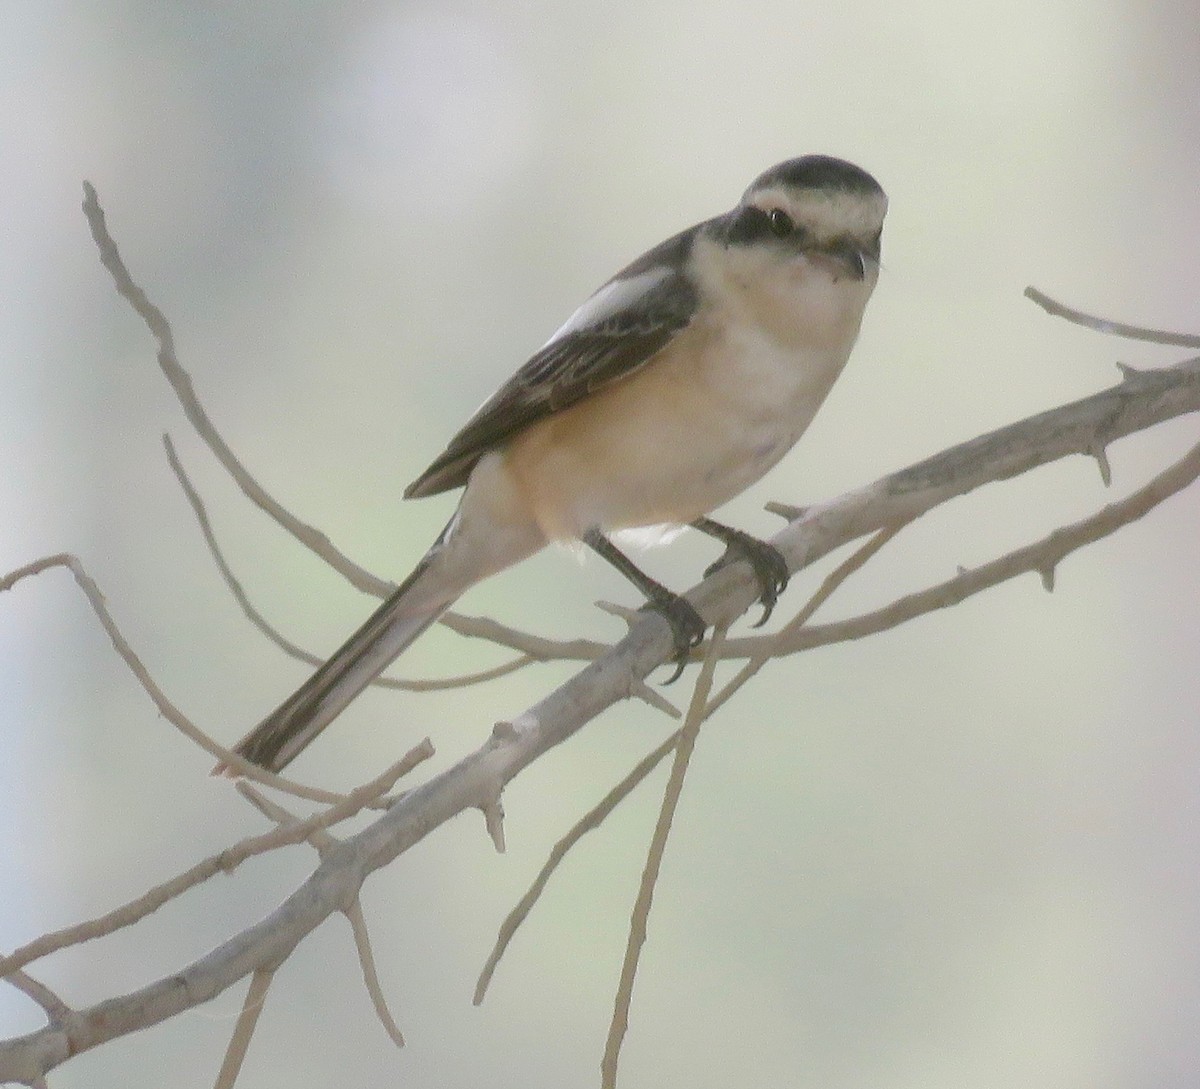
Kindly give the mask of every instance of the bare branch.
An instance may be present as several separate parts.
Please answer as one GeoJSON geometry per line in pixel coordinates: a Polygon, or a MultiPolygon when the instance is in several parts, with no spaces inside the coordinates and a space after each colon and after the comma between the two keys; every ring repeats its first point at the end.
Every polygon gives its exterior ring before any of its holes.
{"type": "Polygon", "coordinates": [[[839,622],[802,629],[779,639],[776,653],[789,654],[824,645],[858,639],[883,631],[935,610],[953,606],[971,596],[1025,573],[1038,573],[1047,589],[1053,589],[1055,568],[1067,555],[1112,533],[1138,519],[1200,477],[1200,444],[1174,464],[1123,500],[1110,504],[1093,516],[1055,530],[1046,537],[925,590],[904,597],[879,610],[839,622]]]}
{"type": "Polygon", "coordinates": [[[103,265],[108,270],[120,295],[125,298],[145,323],[159,345],[158,361],[190,423],[249,500],[360,590],[379,597],[386,596],[394,587],[353,562],[333,545],[325,534],[297,518],[276,501],[244,467],[212,423],[196,396],[191,377],[178,361],[172,331],[166,318],[133,280],[106,225],[105,215],[92,185],[85,180],[83,209],[103,265]]]}
{"type": "Polygon", "coordinates": [[[15,970],[0,977],[27,996],[42,1008],[51,1022],[65,1022],[73,1016],[73,1012],[67,1004],[47,986],[20,970],[15,970]]]}
{"type": "MultiPolygon", "coordinates": [[[[520,771],[633,690],[633,685],[674,653],[668,624],[654,613],[643,613],[620,643],[514,720],[510,731],[494,735],[476,751],[399,799],[373,823],[328,851],[312,875],[271,914],[200,959],[141,989],[82,1010],[70,1031],[55,1025],[0,1044],[0,1078],[29,1083],[68,1057],[203,1003],[258,969],[276,967],[330,912],[344,910],[370,872],[387,864],[453,816],[493,796],[520,771]]],[[[772,539],[795,571],[845,543],[903,521],[991,481],[1005,479],[1055,459],[1088,451],[1158,422],[1200,409],[1200,358],[1165,369],[1131,374],[1115,387],[967,442],[844,496],[812,508],[772,539]]],[[[760,591],[747,564],[732,563],[705,580],[687,596],[709,622],[725,624],[751,606],[760,591]]]]}
{"type": "Polygon", "coordinates": [[[163,716],[182,733],[200,747],[248,777],[307,800],[330,804],[342,802],[346,795],[305,785],[261,768],[222,746],[198,727],[173,704],[152,678],[117,626],[106,606],[104,596],[94,581],[86,572],[78,558],[67,552],[45,557],[17,569],[0,579],[0,593],[10,589],[23,579],[54,567],[66,567],[72,574],[117,652],[163,716]]]}
{"type": "MultiPolygon", "coordinates": [[[[377,1016],[389,1036],[398,1047],[404,1047],[404,1038],[387,1005],[380,981],[360,899],[356,896],[343,912],[350,924],[365,985],[377,1016]]],[[[280,805],[268,799],[247,782],[239,781],[236,788],[268,818],[283,826],[298,824],[297,818],[280,805]]],[[[315,829],[306,837],[323,858],[339,841],[323,829],[315,829]]]]}
{"type": "MultiPolygon", "coordinates": [[[[362,922],[357,896],[365,879],[464,809],[481,808],[498,829],[496,805],[506,784],[547,750],[563,742],[613,703],[643,693],[645,677],[673,654],[673,641],[663,618],[642,612],[629,616],[630,631],[616,646],[545,641],[555,654],[591,659],[578,674],[492,735],[477,751],[397,799],[375,821],[341,841],[323,831],[319,818],[288,822],[258,842],[289,835],[312,842],[322,855],[312,874],[268,916],[197,960],[134,992],[55,1018],[44,1029],[0,1043],[0,1080],[42,1085],[46,1073],[73,1055],[195,1007],[250,976],[255,997],[243,1014],[258,1006],[272,974],[316,926],[336,910],[362,922]]],[[[1108,444],[1163,420],[1200,409],[1200,358],[1161,370],[1138,372],[1125,368],[1123,382],[1109,390],[984,435],[828,503],[787,514],[798,515],[774,540],[793,572],[864,535],[877,534],[856,556],[863,558],[886,540],[888,530],[983,484],[1008,478],[1071,453],[1095,458],[1106,477],[1108,444]]],[[[606,1084],[612,1084],[655,880],[696,732],[720,699],[709,703],[715,662],[731,650],[723,630],[755,600],[760,590],[748,564],[733,562],[693,589],[687,597],[718,633],[699,653],[704,658],[685,725],[675,742],[676,759],[638,895],[603,1068],[606,1084]]],[[[85,210],[106,269],[159,343],[158,360],[191,423],[248,497],[365,592],[382,594],[391,587],[350,562],[320,533],[285,511],[250,476],[212,426],[177,358],[169,323],[130,278],[106,229],[93,188],[85,184],[85,210]]],[[[1130,498],[1031,546],[859,620],[857,629],[841,628],[839,638],[850,638],[907,611],[940,607],[1016,572],[1032,570],[1049,579],[1062,556],[1147,511],[1200,474],[1199,448],[1130,498]]],[[[169,721],[219,758],[259,779],[264,775],[214,744],[182,716],[156,687],[108,615],[98,591],[74,558],[64,554],[37,561],[0,580],[0,591],[53,565],[69,566],[122,657],[169,721]]],[[[774,648],[777,653],[822,631],[796,622],[774,648]]],[[[254,1025],[232,1040],[226,1066],[234,1078],[254,1025]]],[[[541,656],[524,634],[492,629],[524,654],[541,656]]],[[[1198,340],[1141,330],[1142,339],[1193,346],[1198,340]]],[[[489,629],[487,623],[456,618],[473,636],[489,629]]],[[[1117,332],[1129,329],[1070,313],[1097,328],[1117,332]]],[[[373,963],[368,953],[363,966],[370,990],[373,963]]],[[[0,968],[11,976],[19,961],[9,957],[0,968]]],[[[39,991],[45,1008],[65,1012],[39,991]]],[[[338,806],[350,799],[326,794],[338,806]]]]}
{"type": "Polygon", "coordinates": [[[397,1047],[405,1047],[405,1040],[389,1009],[380,983],[367,927],[359,898],[355,900],[343,911],[351,926],[365,985],[377,1016],[389,1036],[397,1047]]]}
{"type": "Polygon", "coordinates": [[[677,729],[664,742],[648,754],[561,838],[557,841],[537,877],[500,926],[496,942],[477,981],[473,999],[475,1005],[481,1005],[494,973],[510,942],[541,896],[551,877],[569,852],[585,834],[598,828],[613,810],[654,770],[664,757],[674,750],[680,735],[677,729]]]}
{"type": "MultiPolygon", "coordinates": [[[[267,797],[252,784],[244,779],[238,779],[235,784],[235,788],[249,803],[270,820],[279,825],[287,825],[298,824],[301,819],[277,802],[267,797]]],[[[314,829],[306,838],[308,843],[323,857],[324,853],[341,841],[323,829],[314,829]]]]}
{"type": "Polygon", "coordinates": [[[665,848],[699,730],[708,715],[706,708],[725,632],[724,627],[718,627],[712,636],[708,654],[696,680],[691,702],[676,743],[675,757],[664,793],[663,802],[652,837],[645,866],[631,918],[629,936],[601,1067],[602,1089],[615,1089],[620,1049],[628,1026],[628,1014],[642,946],[646,939],[649,914],[665,848]]]}
{"type": "MultiPolygon", "coordinates": [[[[476,1006],[482,1002],[494,971],[516,932],[525,920],[564,858],[585,833],[599,827],[616,806],[645,779],[678,742],[681,731],[675,731],[659,746],[645,757],[591,810],[583,817],[556,843],[543,867],[528,890],[501,925],[497,940],[476,984],[474,999],[476,1006]]],[[[879,532],[828,577],[806,605],[778,634],[761,640],[764,647],[751,657],[751,661],[708,703],[705,714],[708,718],[741,687],[772,655],[771,647],[781,635],[802,625],[841,584],[904,527],[896,526],[879,532]]],[[[710,642],[707,652],[724,660],[730,656],[710,642]]]]}
{"type": "Polygon", "coordinates": [[[820,607],[850,575],[857,571],[909,523],[905,522],[879,531],[828,576],[806,604],[777,634],[762,638],[762,646],[712,700],[708,713],[712,714],[734,694],[770,660],[777,655],[789,636],[802,628],[820,607]]]}
{"type": "Polygon", "coordinates": [[[1051,315],[1061,317],[1070,322],[1099,332],[1124,338],[1151,342],[1164,345],[1189,348],[1200,348],[1200,336],[1163,331],[1111,321],[1069,307],[1053,299],[1035,287],[1028,285],[1023,294],[1051,315]]]}
{"type": "MultiPolygon", "coordinates": [[[[300,542],[361,591],[383,599],[395,589],[395,583],[380,578],[346,557],[321,530],[302,521],[271,496],[241,463],[211,421],[196,394],[190,375],[179,363],[169,322],[132,278],[109,231],[93,185],[85,181],[83,209],[105,268],[109,271],[117,289],[146,324],[159,344],[158,362],[192,426],[248,498],[300,542]]],[[[489,639],[539,661],[550,658],[591,659],[607,649],[604,645],[580,639],[563,643],[526,634],[495,623],[447,614],[440,621],[458,634],[489,639]]],[[[448,682],[398,682],[389,686],[431,690],[488,680],[528,664],[520,659],[477,675],[448,682]]],[[[318,662],[263,623],[259,628],[300,659],[318,662]]],[[[234,761],[225,761],[243,774],[252,774],[234,761]]],[[[244,595],[238,599],[245,609],[250,605],[244,595]]],[[[247,614],[255,621],[252,608],[247,614]]]]}
{"type": "Polygon", "coordinates": [[[439,622],[462,637],[482,639],[524,653],[537,660],[564,660],[593,661],[611,649],[611,645],[587,639],[555,640],[520,631],[486,617],[477,617],[454,613],[446,613],[439,622]]]}
{"type": "Polygon", "coordinates": [[[269,988],[274,976],[273,970],[262,969],[253,973],[245,999],[213,1089],[231,1089],[235,1082],[251,1040],[269,988]]]}
{"type": "MultiPolygon", "coordinates": [[[[169,435],[164,434],[163,439],[169,464],[191,507],[207,547],[222,579],[247,619],[265,636],[291,657],[315,667],[323,664],[324,659],[305,650],[288,639],[265,619],[254,605],[226,559],[217,539],[203,501],[182,465],[169,435]]],[[[521,654],[516,658],[492,668],[454,677],[424,680],[408,680],[382,676],[370,682],[377,687],[417,692],[436,691],[472,686],[510,674],[533,663],[536,659],[528,654],[521,654]]]]}

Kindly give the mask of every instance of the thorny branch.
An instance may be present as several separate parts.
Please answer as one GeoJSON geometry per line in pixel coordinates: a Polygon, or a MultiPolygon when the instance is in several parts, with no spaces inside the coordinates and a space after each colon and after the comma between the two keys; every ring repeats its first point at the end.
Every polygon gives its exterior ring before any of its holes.
{"type": "MultiPolygon", "coordinates": [[[[376,782],[346,797],[309,789],[307,794],[334,808],[299,822],[245,784],[238,785],[280,828],[257,841],[308,839],[320,853],[314,872],[268,916],[190,964],[136,991],[76,1011],[22,968],[57,948],[140,917],[132,905],[70,935],[31,944],[0,962],[0,973],[44,1008],[49,1024],[34,1033],[0,1042],[0,1080],[41,1086],[48,1071],[74,1055],[199,1005],[246,978],[252,983],[217,1084],[232,1085],[273,974],[314,927],[336,910],[348,915],[376,1009],[398,1043],[399,1033],[383,1005],[357,897],[363,881],[462,810],[480,808],[496,842],[503,843],[501,791],[522,770],[619,700],[644,693],[646,676],[673,653],[668,626],[652,613],[633,618],[628,634],[611,648],[587,642],[531,647],[531,637],[486,622],[450,621],[532,657],[575,656],[589,660],[577,674],[509,723],[500,723],[478,750],[398,798],[366,827],[340,841],[324,830],[339,814],[364,805],[390,788],[376,782]]],[[[750,606],[759,591],[746,564],[724,567],[687,596],[719,633],[696,652],[704,661],[684,727],[656,749],[555,850],[554,862],[603,818],[671,750],[678,758],[639,896],[623,982],[617,998],[605,1075],[611,1085],[621,1031],[657,868],[686,761],[697,728],[768,658],[885,629],[931,609],[945,606],[1022,572],[1037,571],[1047,580],[1061,558],[1144,514],[1200,475],[1200,446],[1131,496],[1044,539],[868,615],[833,625],[808,626],[808,617],[833,589],[908,522],[959,495],[1075,453],[1095,458],[1107,476],[1107,446],[1127,435],[1200,408],[1200,358],[1157,371],[1125,371],[1119,385],[964,443],[856,491],[800,513],[774,540],[794,573],[846,543],[871,537],[826,583],[813,602],[778,634],[759,639],[724,640],[724,629],[750,606]],[[723,692],[709,698],[715,663],[728,655],[750,659],[723,692]]],[[[158,342],[158,360],[194,428],[250,498],[361,589],[384,593],[389,585],[346,559],[320,532],[291,515],[244,469],[206,415],[177,359],[169,324],[129,275],[107,230],[93,189],[85,186],[85,210],[105,267],[158,342]]],[[[228,762],[230,755],[186,720],[152,680],[106,610],[99,592],[76,559],[62,553],[33,562],[0,580],[0,592],[55,565],[69,567],[117,650],[164,715],[192,740],[228,762]]],[[[1194,345],[1195,339],[1108,324],[1051,303],[1047,308],[1084,324],[1172,344],[1194,345]]],[[[227,857],[240,860],[255,852],[249,840],[227,857]]],[[[203,527],[207,521],[197,496],[192,505],[203,527]]],[[[219,550],[207,528],[204,533],[220,565],[219,550]]],[[[181,874],[181,890],[199,879],[181,874]]]]}

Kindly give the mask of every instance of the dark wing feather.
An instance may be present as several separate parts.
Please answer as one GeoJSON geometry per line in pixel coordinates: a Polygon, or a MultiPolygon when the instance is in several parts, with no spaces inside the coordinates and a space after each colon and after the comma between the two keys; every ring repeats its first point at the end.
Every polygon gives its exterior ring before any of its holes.
{"type": "MultiPolygon", "coordinates": [[[[575,403],[595,391],[638,370],[690,322],[697,304],[696,289],[683,271],[699,226],[673,237],[639,258],[591,297],[595,301],[609,285],[646,275],[647,290],[610,313],[601,305],[593,322],[570,328],[553,339],[518,370],[507,383],[482,406],[450,442],[446,450],[405,490],[405,498],[424,497],[464,485],[479,458],[534,422],[575,403]],[[652,274],[661,269],[664,275],[656,279],[652,274]]],[[[586,318],[587,302],[581,310],[586,318]]]]}

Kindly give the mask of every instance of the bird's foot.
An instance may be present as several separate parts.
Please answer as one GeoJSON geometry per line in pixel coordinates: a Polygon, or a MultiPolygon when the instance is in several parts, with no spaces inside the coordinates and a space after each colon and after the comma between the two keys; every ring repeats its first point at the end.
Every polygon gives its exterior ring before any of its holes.
{"type": "Polygon", "coordinates": [[[762,627],[771,615],[780,595],[787,586],[790,576],[785,558],[775,546],[739,530],[724,527],[726,532],[721,536],[726,544],[726,552],[704,572],[706,577],[730,563],[743,559],[750,564],[761,589],[759,601],[764,607],[763,615],[754,626],[762,627]]]}
{"type": "Polygon", "coordinates": [[[702,641],[708,625],[696,610],[686,599],[659,586],[657,590],[649,593],[647,603],[643,608],[657,612],[666,619],[671,628],[675,651],[672,660],[676,668],[673,674],[664,684],[669,685],[679,678],[690,657],[691,651],[702,641]]]}

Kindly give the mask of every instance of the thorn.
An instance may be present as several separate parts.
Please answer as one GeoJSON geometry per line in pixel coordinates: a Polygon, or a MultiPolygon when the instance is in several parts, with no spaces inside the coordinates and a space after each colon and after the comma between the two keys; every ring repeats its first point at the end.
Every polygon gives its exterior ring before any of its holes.
{"type": "Polygon", "coordinates": [[[767,512],[780,516],[789,522],[799,521],[811,507],[805,506],[799,506],[772,501],[765,504],[764,508],[767,512]]]}
{"type": "Polygon", "coordinates": [[[958,576],[965,576],[968,572],[968,568],[960,564],[956,566],[956,572],[958,576]]]}
{"type": "Polygon", "coordinates": [[[504,816],[503,807],[500,800],[499,794],[492,800],[484,803],[479,807],[483,813],[485,820],[485,826],[498,854],[503,854],[506,850],[503,824],[504,816]]]}
{"type": "Polygon", "coordinates": [[[1124,381],[1133,381],[1144,372],[1137,368],[1117,361],[1116,365],[1122,376],[1124,381]]]}
{"type": "Polygon", "coordinates": [[[682,713],[677,707],[663,696],[655,689],[648,685],[644,681],[638,680],[630,686],[629,697],[641,699],[649,705],[675,719],[682,718],[682,713]]]}
{"type": "Polygon", "coordinates": [[[1055,566],[1049,565],[1038,570],[1041,578],[1044,589],[1048,592],[1053,592],[1055,584],[1055,566]]]}
{"type": "Polygon", "coordinates": [[[1111,467],[1107,456],[1106,447],[1102,444],[1097,442],[1088,450],[1088,454],[1096,459],[1099,469],[1101,477],[1105,487],[1111,486],[1112,478],[1111,467]]]}
{"type": "Polygon", "coordinates": [[[630,629],[640,617],[640,610],[631,608],[606,601],[600,600],[594,603],[599,610],[623,620],[630,629]]]}

